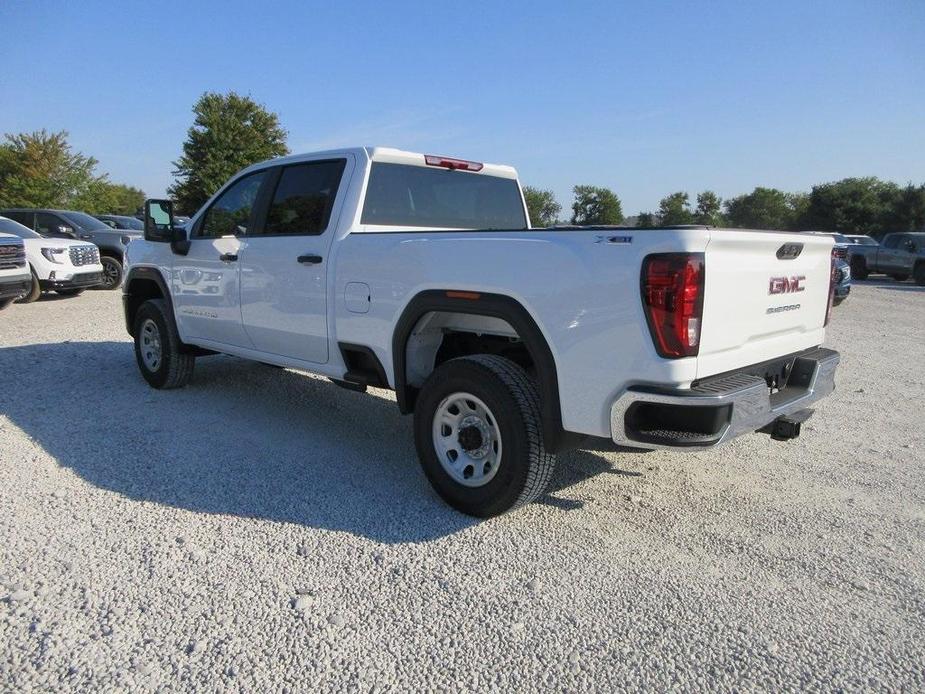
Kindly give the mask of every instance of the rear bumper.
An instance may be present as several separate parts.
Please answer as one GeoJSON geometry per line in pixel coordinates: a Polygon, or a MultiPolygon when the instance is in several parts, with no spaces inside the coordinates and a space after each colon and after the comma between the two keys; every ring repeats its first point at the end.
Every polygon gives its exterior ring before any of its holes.
{"type": "Polygon", "coordinates": [[[0,300],[12,298],[18,298],[28,293],[32,285],[31,275],[27,275],[24,279],[17,279],[13,281],[0,280],[0,300]]]}
{"type": "Polygon", "coordinates": [[[762,429],[778,418],[799,412],[832,392],[835,387],[834,376],[840,355],[833,350],[817,348],[793,357],[787,386],[772,394],[764,377],[743,370],[719,377],[707,379],[690,389],[663,388],[650,386],[637,386],[629,388],[618,397],[611,409],[611,428],[613,441],[620,446],[643,448],[678,448],[701,449],[714,447],[740,435],[762,429]]]}
{"type": "Polygon", "coordinates": [[[85,288],[99,285],[103,282],[102,273],[98,272],[86,273],[74,274],[71,278],[64,280],[40,280],[40,286],[43,291],[62,289],[70,289],[85,288]]]}

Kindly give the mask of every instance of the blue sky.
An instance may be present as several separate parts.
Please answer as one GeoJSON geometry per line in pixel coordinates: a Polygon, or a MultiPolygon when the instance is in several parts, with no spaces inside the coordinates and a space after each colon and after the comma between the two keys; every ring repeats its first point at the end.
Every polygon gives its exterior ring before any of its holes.
{"type": "Polygon", "coordinates": [[[374,144],[516,165],[525,183],[552,189],[567,210],[573,184],[608,185],[622,198],[626,215],[655,208],[663,194],[711,188],[725,198],[764,185],[795,191],[848,176],[874,175],[900,182],[925,182],[925,0],[724,2],[379,2],[371,3],[257,2],[32,2],[0,1],[0,132],[68,129],[74,147],[97,158],[113,180],[139,186],[152,196],[163,194],[192,116],[191,106],[204,90],[245,92],[280,114],[292,151],[374,144]]]}

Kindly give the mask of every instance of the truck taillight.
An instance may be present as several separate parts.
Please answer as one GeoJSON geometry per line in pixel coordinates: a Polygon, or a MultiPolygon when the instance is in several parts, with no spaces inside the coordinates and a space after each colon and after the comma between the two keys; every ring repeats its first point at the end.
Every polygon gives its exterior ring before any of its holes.
{"type": "Polygon", "coordinates": [[[643,262],[641,285],[642,301],[648,324],[656,349],[660,356],[668,358],[678,358],[698,355],[702,322],[705,268],[704,270],[704,253],[668,253],[648,255],[643,262]]]}
{"type": "Polygon", "coordinates": [[[828,325],[830,319],[834,301],[834,297],[838,274],[837,265],[837,260],[838,256],[835,249],[833,248],[830,261],[830,279],[827,305],[824,323],[824,327],[828,325]]]}
{"type": "Polygon", "coordinates": [[[483,163],[445,157],[430,155],[425,155],[425,163],[430,166],[435,166],[445,168],[452,170],[464,170],[474,172],[482,171],[483,167],[483,163]]]}

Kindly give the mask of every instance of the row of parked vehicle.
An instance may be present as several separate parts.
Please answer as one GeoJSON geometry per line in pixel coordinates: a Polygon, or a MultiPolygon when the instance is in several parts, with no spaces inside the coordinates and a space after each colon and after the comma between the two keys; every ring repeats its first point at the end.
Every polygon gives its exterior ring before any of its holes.
{"type": "Polygon", "coordinates": [[[122,281],[125,250],[131,241],[142,237],[143,223],[135,217],[116,215],[102,215],[95,217],[80,211],[47,209],[21,208],[0,210],[0,310],[16,299],[24,303],[35,301],[45,292],[52,291],[65,296],[77,295],[89,288],[117,289],[122,281]]]}

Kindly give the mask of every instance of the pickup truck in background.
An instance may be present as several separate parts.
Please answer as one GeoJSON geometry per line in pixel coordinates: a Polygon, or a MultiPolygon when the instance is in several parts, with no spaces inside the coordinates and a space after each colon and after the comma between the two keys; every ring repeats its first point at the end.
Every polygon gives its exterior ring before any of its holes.
{"type": "Polygon", "coordinates": [[[0,310],[5,309],[10,303],[26,294],[32,286],[32,277],[27,264],[23,241],[17,236],[0,232],[0,310]]]}
{"type": "Polygon", "coordinates": [[[603,443],[635,448],[707,449],[756,430],[781,440],[797,437],[811,404],[833,391],[838,353],[822,347],[834,295],[832,238],[802,234],[689,227],[651,229],[606,227],[531,229],[516,171],[511,167],[382,148],[355,148],[281,158],[254,165],[235,175],[183,228],[174,228],[170,201],[147,201],[144,240],[129,244],[123,293],[125,318],[141,375],[156,389],[188,384],[197,358],[219,352],[321,375],[350,390],[394,389],[399,411],[413,415],[414,442],[425,474],[444,501],[466,513],[485,518],[535,500],[546,490],[560,451],[603,443]]]}
{"type": "Polygon", "coordinates": [[[904,232],[886,234],[879,245],[856,244],[849,247],[851,271],[853,278],[864,280],[868,275],[877,273],[889,275],[898,281],[905,281],[911,276],[919,286],[925,286],[925,232],[904,232]]]}

